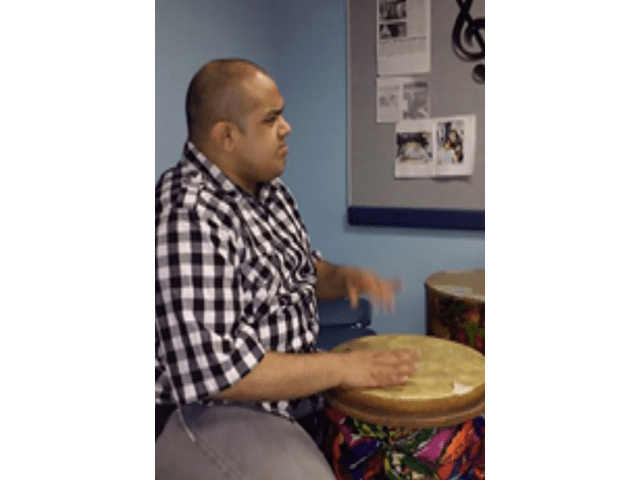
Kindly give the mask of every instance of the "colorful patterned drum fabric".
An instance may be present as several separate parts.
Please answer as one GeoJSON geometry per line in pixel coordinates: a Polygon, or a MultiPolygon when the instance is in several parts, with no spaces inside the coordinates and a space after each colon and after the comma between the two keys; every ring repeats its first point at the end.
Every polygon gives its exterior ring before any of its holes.
{"type": "Polygon", "coordinates": [[[485,269],[477,270],[439,272],[429,277],[425,283],[427,302],[427,333],[431,335],[452,340],[472,347],[484,354],[485,350],[485,269]]]}
{"type": "Polygon", "coordinates": [[[435,337],[406,335],[379,335],[353,340],[336,347],[333,351],[345,351],[362,348],[373,349],[418,348],[422,351],[418,369],[405,384],[391,388],[367,389],[337,389],[328,393],[327,398],[330,405],[327,409],[330,429],[325,448],[330,458],[335,475],[340,480],[426,479],[433,480],[484,480],[484,356],[464,345],[435,337]]]}

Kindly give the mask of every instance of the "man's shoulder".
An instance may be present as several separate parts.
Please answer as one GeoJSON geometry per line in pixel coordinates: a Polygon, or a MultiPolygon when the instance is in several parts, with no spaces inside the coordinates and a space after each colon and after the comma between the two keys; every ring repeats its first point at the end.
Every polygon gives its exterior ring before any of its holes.
{"type": "Polygon", "coordinates": [[[164,172],[159,179],[156,185],[155,196],[156,194],[156,215],[169,209],[182,208],[189,208],[195,206],[196,200],[201,187],[202,182],[198,171],[186,162],[180,161],[178,164],[164,172]]]}
{"type": "Polygon", "coordinates": [[[187,212],[207,222],[224,225],[233,229],[236,223],[237,210],[223,190],[204,172],[186,162],[181,162],[165,172],[160,178],[156,186],[156,218],[160,219],[176,212],[187,212]]]}

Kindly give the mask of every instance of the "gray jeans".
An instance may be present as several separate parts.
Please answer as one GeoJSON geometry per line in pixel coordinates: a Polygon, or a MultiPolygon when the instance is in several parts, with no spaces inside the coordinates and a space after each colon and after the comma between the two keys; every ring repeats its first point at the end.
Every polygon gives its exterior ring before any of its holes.
{"type": "Polygon", "coordinates": [[[208,408],[197,405],[181,406],[185,427],[177,411],[173,412],[163,432],[155,444],[156,480],[336,480],[330,467],[317,445],[300,425],[280,417],[250,408],[238,406],[217,406],[208,408]]]}

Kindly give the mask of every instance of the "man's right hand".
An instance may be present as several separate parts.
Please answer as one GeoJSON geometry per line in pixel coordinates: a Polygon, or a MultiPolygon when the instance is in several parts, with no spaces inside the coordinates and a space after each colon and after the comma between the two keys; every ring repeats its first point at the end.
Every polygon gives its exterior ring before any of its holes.
{"type": "Polygon", "coordinates": [[[397,350],[355,350],[344,353],[336,353],[340,357],[339,366],[339,373],[341,380],[338,386],[347,388],[352,387],[358,388],[391,386],[403,383],[418,369],[417,361],[420,357],[420,351],[416,349],[399,349],[397,350]]]}
{"type": "Polygon", "coordinates": [[[420,355],[419,350],[355,350],[343,353],[323,352],[304,354],[267,351],[259,364],[243,378],[235,384],[216,395],[216,399],[236,401],[273,401],[300,398],[338,387],[358,388],[391,386],[403,383],[418,369],[416,362],[420,355]]]}

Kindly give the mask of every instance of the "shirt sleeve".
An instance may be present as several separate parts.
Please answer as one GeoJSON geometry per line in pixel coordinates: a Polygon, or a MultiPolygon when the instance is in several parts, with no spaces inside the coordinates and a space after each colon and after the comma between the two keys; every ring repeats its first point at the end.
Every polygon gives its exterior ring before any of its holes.
{"type": "Polygon", "coordinates": [[[193,209],[184,208],[175,210],[156,222],[156,334],[158,338],[157,357],[163,366],[179,403],[211,400],[212,396],[234,384],[251,371],[263,358],[265,351],[250,323],[244,318],[243,305],[246,299],[238,269],[238,252],[234,245],[234,236],[231,229],[206,219],[201,219],[193,209]]]}

